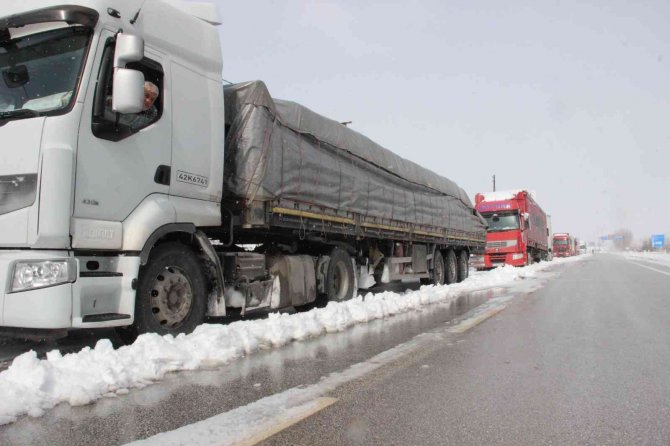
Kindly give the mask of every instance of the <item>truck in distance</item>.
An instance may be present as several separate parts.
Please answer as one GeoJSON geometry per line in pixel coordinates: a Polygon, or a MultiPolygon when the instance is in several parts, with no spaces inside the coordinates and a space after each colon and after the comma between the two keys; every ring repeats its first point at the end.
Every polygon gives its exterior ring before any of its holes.
{"type": "Polygon", "coordinates": [[[476,208],[486,220],[488,225],[486,248],[483,260],[479,262],[481,268],[491,268],[506,264],[516,266],[522,266],[542,260],[547,260],[549,256],[547,217],[545,213],[527,190],[513,190],[485,193],[480,193],[475,196],[475,204],[476,208]]]}
{"type": "Polygon", "coordinates": [[[117,327],[127,340],[145,331],[166,334],[188,332],[209,316],[224,317],[231,308],[243,314],[254,309],[308,308],[319,299],[342,301],[375,283],[411,279],[437,284],[458,282],[467,276],[469,255],[485,250],[485,223],[464,192],[457,184],[398,156],[351,129],[295,103],[273,99],[261,81],[223,87],[218,10],[213,5],[172,0],[29,0],[3,3],[0,12],[0,139],[0,331],[60,337],[72,329],[117,327]],[[149,111],[144,109],[145,82],[153,84],[159,95],[149,111]],[[244,250],[243,245],[257,246],[253,251],[244,250]]]}
{"type": "Polygon", "coordinates": [[[575,244],[574,239],[569,233],[554,233],[553,236],[553,253],[555,257],[568,257],[573,256],[575,251],[574,248],[575,244]]]}

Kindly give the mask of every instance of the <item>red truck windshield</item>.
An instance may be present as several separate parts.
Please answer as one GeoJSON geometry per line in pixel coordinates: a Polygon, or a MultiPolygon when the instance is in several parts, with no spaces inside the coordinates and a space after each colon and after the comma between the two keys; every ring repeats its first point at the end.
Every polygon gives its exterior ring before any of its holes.
{"type": "Polygon", "coordinates": [[[518,214],[507,214],[494,213],[490,214],[483,214],[483,217],[486,219],[488,226],[487,232],[496,232],[512,230],[519,229],[519,218],[518,214]]]}

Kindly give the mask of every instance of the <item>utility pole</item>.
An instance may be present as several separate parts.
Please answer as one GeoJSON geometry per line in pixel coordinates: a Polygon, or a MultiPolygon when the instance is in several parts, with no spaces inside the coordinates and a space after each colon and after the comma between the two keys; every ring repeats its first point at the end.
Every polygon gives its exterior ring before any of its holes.
{"type": "Polygon", "coordinates": [[[494,173],[493,178],[493,192],[497,191],[496,190],[496,178],[494,173]]]}

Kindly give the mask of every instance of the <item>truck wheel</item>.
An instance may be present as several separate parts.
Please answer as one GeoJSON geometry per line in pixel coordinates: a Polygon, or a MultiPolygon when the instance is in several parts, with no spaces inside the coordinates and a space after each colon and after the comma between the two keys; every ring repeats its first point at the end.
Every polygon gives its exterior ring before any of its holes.
{"type": "Polygon", "coordinates": [[[457,260],[455,252],[451,249],[449,249],[446,256],[445,271],[445,276],[446,284],[452,284],[457,282],[458,276],[458,271],[457,260]]]}
{"type": "Polygon", "coordinates": [[[466,279],[469,275],[469,256],[467,251],[463,249],[458,255],[458,282],[461,282],[466,279]]]}
{"type": "Polygon", "coordinates": [[[328,301],[344,301],[350,299],[354,292],[354,285],[355,281],[353,265],[350,257],[342,248],[334,248],[331,253],[326,275],[325,280],[325,288],[328,301]]]}
{"type": "Polygon", "coordinates": [[[204,321],[206,310],[206,299],[207,293],[206,278],[198,258],[190,248],[180,243],[166,243],[155,248],[150,257],[147,265],[140,270],[135,307],[135,321],[132,326],[118,331],[124,342],[132,342],[136,336],[143,333],[154,332],[161,335],[170,334],[189,333],[204,321]]]}
{"type": "Polygon", "coordinates": [[[420,283],[424,285],[428,285],[432,284],[437,286],[445,284],[445,269],[444,258],[440,251],[436,250],[433,258],[433,262],[432,269],[430,272],[430,278],[426,278],[420,279],[420,283]]]}

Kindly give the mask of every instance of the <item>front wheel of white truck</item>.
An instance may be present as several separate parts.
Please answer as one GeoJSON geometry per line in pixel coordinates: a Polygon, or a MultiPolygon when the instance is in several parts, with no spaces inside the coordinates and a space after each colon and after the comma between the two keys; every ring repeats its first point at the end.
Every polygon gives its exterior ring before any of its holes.
{"type": "Polygon", "coordinates": [[[161,335],[170,334],[189,333],[204,321],[207,295],[206,278],[196,254],[187,246],[180,243],[171,242],[156,247],[152,253],[147,264],[140,271],[136,296],[134,325],[119,330],[119,334],[126,343],[132,342],[139,334],[153,332],[161,335]]]}

